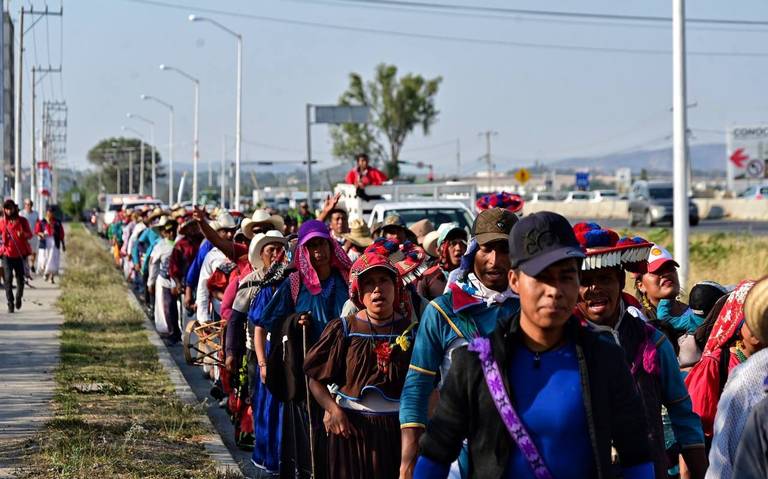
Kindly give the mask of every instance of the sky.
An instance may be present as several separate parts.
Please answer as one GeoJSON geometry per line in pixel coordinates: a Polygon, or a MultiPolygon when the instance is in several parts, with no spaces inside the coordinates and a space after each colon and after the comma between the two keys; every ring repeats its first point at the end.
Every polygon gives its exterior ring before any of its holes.
{"type": "MultiPolygon", "coordinates": [[[[28,33],[25,67],[62,63],[63,72],[41,82],[39,101],[66,99],[69,109],[67,166],[85,169],[87,151],[102,138],[123,135],[122,125],[149,133],[147,125],[125,117],[129,111],[156,121],[155,136],[160,153],[165,155],[168,143],[168,113],[159,105],[140,99],[141,93],[157,97],[175,106],[175,161],[191,163],[193,93],[191,81],[157,67],[164,63],[184,70],[200,79],[200,160],[217,165],[224,150],[229,160],[234,158],[236,59],[234,38],[210,24],[187,21],[188,14],[200,14],[216,20],[244,36],[243,161],[301,161],[306,156],[305,104],[334,104],[347,86],[350,71],[369,79],[378,63],[396,64],[400,72],[443,77],[436,101],[440,114],[428,137],[417,131],[407,140],[401,159],[433,164],[436,172],[455,173],[458,139],[463,173],[481,170],[486,141],[478,133],[493,130],[492,155],[499,171],[564,158],[670,145],[672,90],[671,24],[665,23],[611,22],[516,15],[449,13],[400,7],[383,7],[364,2],[328,0],[47,0],[52,10],[64,1],[64,16],[41,21],[28,33]],[[636,51],[575,50],[572,46],[636,51]],[[416,34],[422,37],[386,34],[380,31],[416,34]]],[[[697,143],[723,142],[727,125],[763,122],[768,108],[763,79],[768,72],[768,26],[715,26],[689,23],[687,73],[689,124],[697,143]],[[736,56],[732,53],[764,53],[760,56],[736,56]]],[[[663,17],[672,16],[670,0],[597,1],[423,0],[429,3],[663,17]]],[[[686,2],[688,18],[768,20],[768,4],[758,0],[686,2]]],[[[330,154],[331,140],[324,125],[312,126],[313,157],[324,167],[337,164],[330,154]]],[[[29,99],[25,97],[24,158],[28,158],[29,99]]],[[[16,21],[22,1],[10,0],[11,15],[16,21]]]]}

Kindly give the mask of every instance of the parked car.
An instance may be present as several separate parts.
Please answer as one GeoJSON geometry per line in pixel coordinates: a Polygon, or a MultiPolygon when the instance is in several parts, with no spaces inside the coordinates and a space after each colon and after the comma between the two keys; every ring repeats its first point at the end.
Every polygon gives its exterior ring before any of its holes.
{"type": "Polygon", "coordinates": [[[768,198],[768,185],[756,185],[748,187],[747,189],[738,195],[739,198],[748,199],[753,199],[760,200],[768,198]]]}
{"type": "Polygon", "coordinates": [[[616,190],[606,189],[601,190],[595,190],[590,192],[591,196],[590,201],[594,202],[611,201],[615,201],[619,199],[619,195],[616,190]]]}
{"type": "MultiPolygon", "coordinates": [[[[628,215],[629,226],[635,226],[641,223],[648,227],[652,227],[659,223],[667,222],[672,223],[673,219],[673,186],[671,182],[639,180],[633,184],[629,194],[628,215]]],[[[699,214],[697,205],[689,199],[689,224],[695,227],[699,222],[699,214]]]]}
{"type": "Polygon", "coordinates": [[[586,191],[569,191],[565,197],[564,202],[586,201],[590,201],[592,197],[591,193],[586,191]]]}

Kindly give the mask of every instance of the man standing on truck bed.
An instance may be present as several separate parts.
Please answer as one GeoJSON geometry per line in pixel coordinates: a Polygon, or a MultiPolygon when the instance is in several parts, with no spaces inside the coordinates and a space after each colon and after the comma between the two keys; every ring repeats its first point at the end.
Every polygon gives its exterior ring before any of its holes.
{"type": "Polygon", "coordinates": [[[368,196],[365,192],[365,187],[380,185],[389,178],[384,173],[377,169],[369,165],[369,156],[365,153],[359,153],[356,157],[356,166],[348,172],[345,178],[345,182],[349,184],[356,185],[357,189],[357,196],[367,201],[374,198],[368,196]]]}

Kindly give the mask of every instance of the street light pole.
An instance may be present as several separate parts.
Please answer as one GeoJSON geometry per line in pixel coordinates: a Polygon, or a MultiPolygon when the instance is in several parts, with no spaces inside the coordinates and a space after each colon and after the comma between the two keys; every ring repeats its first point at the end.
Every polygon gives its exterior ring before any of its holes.
{"type": "Polygon", "coordinates": [[[168,148],[169,156],[169,178],[168,182],[169,194],[168,192],[169,200],[168,205],[173,205],[174,179],[174,109],[172,105],[155,97],[148,95],[141,95],[141,99],[153,101],[165,107],[169,112],[169,144],[168,148]]]}
{"type": "Polygon", "coordinates": [[[194,90],[194,115],[193,138],[193,169],[192,204],[197,206],[198,180],[199,141],[199,80],[186,72],[171,66],[162,64],[158,67],[162,70],[174,71],[184,77],[193,82],[194,90]]]}
{"type": "Polygon", "coordinates": [[[307,143],[306,147],[307,151],[307,203],[310,211],[312,211],[313,206],[312,195],[312,188],[311,179],[312,171],[311,164],[312,166],[311,143],[311,114],[312,104],[306,104],[306,137],[307,143]]]}
{"type": "Polygon", "coordinates": [[[686,79],[685,12],[685,0],[673,0],[673,15],[672,24],[673,46],[673,178],[674,182],[673,195],[674,247],[675,258],[680,267],[678,272],[680,279],[680,283],[683,288],[687,287],[689,267],[689,246],[688,242],[689,228],[688,170],[689,166],[686,149],[687,137],[686,79]]]}
{"type": "Polygon", "coordinates": [[[235,209],[239,208],[240,200],[240,179],[241,147],[242,141],[241,137],[242,121],[242,78],[243,74],[242,63],[242,58],[243,42],[242,35],[226,27],[220,23],[212,19],[195,15],[189,15],[188,19],[192,22],[208,22],[235,37],[237,42],[237,73],[236,96],[236,118],[235,149],[235,184],[234,193],[235,197],[234,206],[235,209]]]}

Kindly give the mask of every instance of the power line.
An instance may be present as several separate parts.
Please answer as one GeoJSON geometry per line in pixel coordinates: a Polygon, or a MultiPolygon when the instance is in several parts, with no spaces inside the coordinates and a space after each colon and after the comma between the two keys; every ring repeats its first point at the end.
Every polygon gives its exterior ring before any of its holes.
{"type": "MultiPolygon", "coordinates": [[[[382,6],[391,6],[452,11],[477,12],[510,15],[519,15],[564,18],[576,18],[609,21],[660,22],[671,23],[671,17],[636,15],[610,14],[587,12],[574,12],[509,8],[505,7],[495,7],[459,4],[447,4],[405,0],[336,0],[343,3],[375,5],[382,6]]],[[[725,19],[699,18],[686,18],[687,23],[699,24],[722,25],[768,26],[768,21],[760,20],[725,19]]]]}
{"type": "MultiPolygon", "coordinates": [[[[669,55],[672,51],[663,49],[636,49],[616,47],[605,47],[509,41],[446,35],[407,32],[363,27],[358,27],[264,16],[226,10],[199,7],[190,5],[174,4],[158,0],[121,0],[127,2],[185,11],[193,10],[203,13],[210,13],[225,16],[230,16],[238,18],[324,29],[362,33],[368,33],[399,37],[465,43],[549,50],[576,51],[598,53],[618,53],[648,55],[669,55]]],[[[768,52],[739,52],[717,51],[688,51],[688,56],[731,57],[761,58],[768,57],[768,52]]]]}

